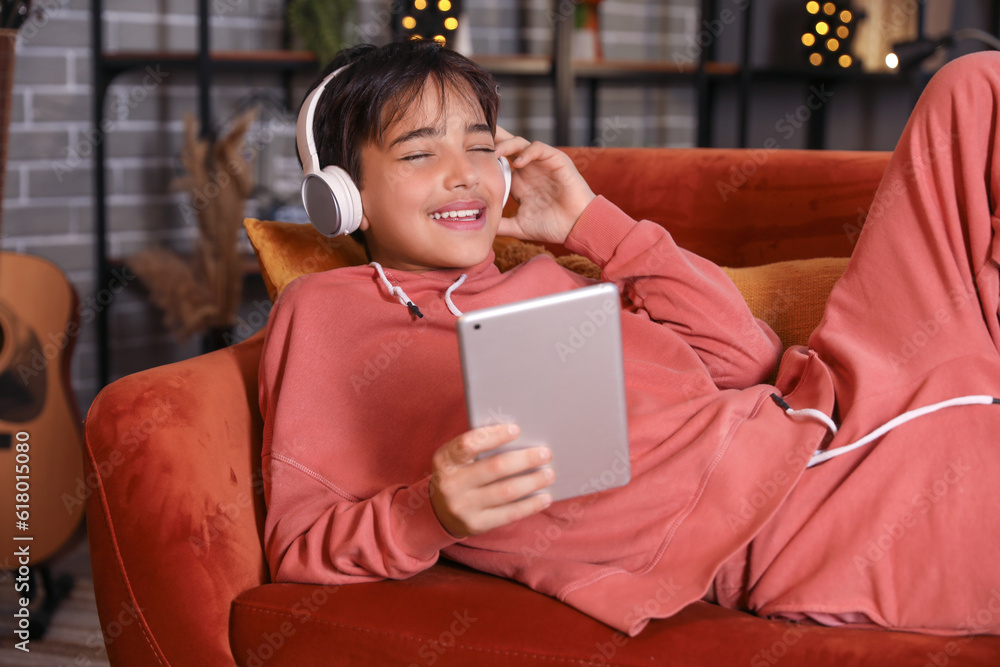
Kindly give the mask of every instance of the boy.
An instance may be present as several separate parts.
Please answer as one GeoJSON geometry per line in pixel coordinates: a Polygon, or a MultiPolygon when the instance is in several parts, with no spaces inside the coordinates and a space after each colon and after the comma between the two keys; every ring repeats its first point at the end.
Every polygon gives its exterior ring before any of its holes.
{"type": "MultiPolygon", "coordinates": [[[[975,85],[940,84],[917,113],[886,176],[905,179],[893,208],[869,224],[812,345],[786,352],[776,388],[760,384],[782,354],[776,335],[751,315],[738,291],[718,267],[677,247],[662,226],[633,220],[590,190],[564,153],[496,130],[497,91],[491,76],[462,57],[432,44],[410,42],[351,50],[335,60],[313,124],[320,163],[344,167],[360,189],[363,214],[360,226],[372,264],[305,276],[286,289],[272,311],[261,367],[260,400],[265,421],[266,545],[273,580],[334,583],[407,577],[432,565],[440,554],[488,572],[517,579],[630,634],[702,597],[773,616],[837,623],[849,622],[948,633],[972,632],[960,624],[997,584],[997,518],[981,509],[1000,467],[995,449],[1000,407],[954,407],[806,472],[813,451],[849,443],[907,409],[959,394],[1000,393],[996,291],[982,295],[982,311],[957,304],[947,295],[996,284],[987,190],[974,177],[980,162],[995,161],[996,99],[1000,94],[997,59],[976,58],[950,70],[958,78],[976,77],[975,85]],[[552,505],[544,490],[550,473],[532,470],[552,456],[545,448],[533,448],[475,461],[475,455],[517,438],[513,424],[467,431],[453,319],[465,311],[578,287],[588,283],[542,255],[501,276],[492,263],[492,240],[497,233],[562,244],[602,266],[602,279],[617,283],[628,307],[622,316],[633,480],[627,486],[552,505]],[[960,460],[962,491],[940,497],[931,516],[907,529],[908,544],[860,568],[854,556],[945,470],[960,460]],[[883,351],[930,309],[944,308],[962,344],[943,337],[922,359],[891,375],[883,351]],[[949,125],[948,103],[959,94],[978,111],[961,166],[952,146],[915,169],[928,129],[949,125]],[[966,589],[943,600],[935,590],[895,590],[901,571],[914,577],[941,556],[958,566],[966,589]],[[496,157],[513,156],[512,196],[521,203],[516,219],[501,220],[504,179],[496,157]],[[965,174],[963,196],[918,206],[931,181],[947,192],[965,174]],[[379,355],[390,360],[372,381],[350,383],[379,355]],[[963,527],[947,548],[938,539],[949,522],[963,527]],[[948,252],[963,238],[963,223],[971,228],[969,251],[948,252]],[[823,412],[823,422],[799,418],[804,407],[823,412]],[[829,437],[825,414],[837,416],[841,430],[829,437]],[[935,275],[913,299],[913,278],[935,275]],[[881,310],[861,320],[857,308],[873,304],[881,310]],[[771,397],[776,392],[791,406],[787,415],[771,397]],[[901,469],[911,454],[921,465],[901,469]]],[[[975,632],[1000,632],[1000,618],[975,632]]]]}

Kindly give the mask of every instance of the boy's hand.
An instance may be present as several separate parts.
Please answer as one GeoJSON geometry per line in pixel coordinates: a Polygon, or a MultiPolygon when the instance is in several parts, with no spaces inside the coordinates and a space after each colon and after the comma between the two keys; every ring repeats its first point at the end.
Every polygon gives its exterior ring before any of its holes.
{"type": "Polygon", "coordinates": [[[549,448],[537,447],[500,453],[477,461],[476,456],[515,439],[520,432],[515,425],[496,425],[469,430],[435,451],[430,486],[430,501],[442,526],[455,537],[463,538],[481,533],[539,512],[551,504],[551,496],[544,494],[527,496],[551,484],[553,477],[551,469],[546,468],[523,474],[548,462],[552,458],[549,448]]]}
{"type": "Polygon", "coordinates": [[[566,154],[541,142],[530,143],[526,139],[512,135],[498,126],[496,136],[496,152],[498,156],[507,156],[511,159],[512,175],[511,196],[520,204],[515,218],[502,218],[498,233],[524,240],[563,243],[579,216],[596,196],[566,154]]]}

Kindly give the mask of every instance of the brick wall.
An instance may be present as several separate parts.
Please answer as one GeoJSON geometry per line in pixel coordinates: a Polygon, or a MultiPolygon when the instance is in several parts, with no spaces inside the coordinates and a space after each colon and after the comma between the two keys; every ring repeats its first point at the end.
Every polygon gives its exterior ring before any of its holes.
{"type": "MultiPolygon", "coordinates": [[[[2,248],[41,255],[57,262],[80,293],[87,321],[97,309],[109,308],[112,378],[200,353],[200,340],[177,342],[163,326],[161,313],[149,304],[145,290],[134,280],[123,291],[95,284],[92,155],[90,11],[89,0],[35,0],[36,13],[22,28],[18,42],[2,231],[2,248]]],[[[122,75],[112,84],[105,101],[109,247],[111,257],[123,257],[154,244],[182,251],[189,250],[197,230],[188,197],[170,186],[183,171],[179,160],[184,114],[198,111],[194,73],[164,66],[122,75]]],[[[250,134],[258,192],[246,208],[249,216],[288,218],[284,203],[295,205],[300,173],[294,153],[294,115],[286,109],[286,95],[276,76],[215,74],[212,99],[215,124],[224,128],[242,107],[257,103],[262,114],[250,134]]],[[[709,30],[699,13],[699,0],[606,0],[601,4],[603,56],[610,59],[692,62],[709,30]]],[[[695,95],[689,82],[664,87],[605,83],[599,91],[597,137],[606,146],[692,146],[696,140],[695,95]]],[[[575,0],[466,0],[468,39],[474,54],[551,53],[554,15],[574,6],[575,0]]],[[[105,0],[103,20],[106,50],[191,50],[197,45],[196,0],[105,0]]],[[[840,95],[828,133],[831,148],[891,148],[913,101],[905,90],[889,89],[885,95],[864,87],[840,95]]],[[[211,40],[216,49],[265,49],[280,47],[283,23],[281,0],[213,0],[211,40]]],[[[516,133],[549,142],[554,140],[551,84],[501,77],[501,123],[516,133]]],[[[760,87],[751,116],[751,146],[774,134],[775,121],[801,106],[802,86],[794,82],[760,87]]],[[[799,29],[785,24],[801,7],[791,0],[755,1],[754,55],[774,52],[775,35],[799,29]]],[[[81,407],[85,410],[98,390],[95,331],[91,321],[77,338],[71,378],[81,407]]],[[[393,0],[358,0],[358,15],[348,31],[358,41],[384,42],[389,38],[387,15],[393,0]]],[[[249,278],[236,332],[242,338],[262,325],[269,307],[259,278],[249,278]]],[[[734,144],[733,86],[718,97],[716,145],[734,144]]],[[[739,43],[742,0],[720,0],[720,7],[733,9],[738,19],[717,39],[723,59],[733,59],[739,43]]],[[[582,86],[577,91],[570,143],[587,143],[587,97],[582,86]]],[[[296,104],[311,76],[296,78],[291,97],[296,104]]],[[[799,132],[784,148],[801,148],[806,132],[799,132]]]]}
{"type": "MultiPolygon", "coordinates": [[[[125,290],[95,284],[92,155],[90,9],[88,0],[35,0],[36,14],[23,26],[18,43],[2,232],[4,249],[37,254],[57,262],[78,290],[90,321],[95,311],[107,307],[111,324],[111,378],[200,353],[200,340],[177,342],[163,326],[161,313],[149,304],[145,290],[134,280],[125,290]]],[[[197,233],[188,195],[175,191],[170,183],[183,172],[179,159],[184,113],[197,113],[197,90],[193,73],[165,66],[121,75],[110,88],[105,102],[109,255],[120,258],[155,244],[186,251],[197,233]]],[[[275,76],[215,74],[212,96],[214,119],[223,129],[239,110],[252,102],[261,106],[261,117],[247,138],[255,151],[254,174],[259,192],[247,207],[247,215],[284,218],[291,214],[280,205],[295,202],[300,173],[294,153],[294,117],[285,107],[285,92],[275,76]]],[[[699,54],[698,41],[707,34],[697,0],[606,0],[601,4],[603,53],[607,59],[691,61],[699,54]]],[[[608,146],[691,146],[696,139],[695,98],[690,82],[663,87],[605,83],[598,94],[598,141],[608,146]]],[[[551,53],[554,16],[573,8],[576,0],[466,0],[468,39],[474,54],[551,53]]],[[[106,50],[191,50],[197,45],[196,0],[105,0],[103,20],[106,50]]],[[[280,47],[283,22],[281,0],[212,0],[212,47],[250,50],[280,47]]],[[[911,100],[898,92],[874,105],[868,94],[838,115],[830,132],[837,148],[888,148],[905,119],[911,100]],[[874,134],[856,119],[870,117],[880,123],[874,134]]],[[[546,82],[502,78],[501,123],[516,133],[549,142],[554,141],[552,87],[546,82]]],[[[800,105],[801,85],[762,90],[752,117],[751,144],[773,134],[774,120],[800,105]]],[[[86,408],[98,390],[95,333],[92,321],[77,339],[71,378],[82,409],[86,408]]],[[[357,17],[348,31],[358,41],[387,41],[389,0],[359,0],[357,17]]],[[[248,279],[237,333],[241,338],[262,325],[269,306],[258,278],[248,279]]],[[[789,15],[792,0],[757,1],[756,52],[769,50],[770,35],[781,29],[775,17],[789,15]]],[[[722,92],[716,115],[723,120],[716,132],[717,145],[733,145],[731,90],[722,92]]],[[[577,89],[570,143],[587,143],[585,89],[577,89]]],[[[741,32],[738,20],[718,40],[724,58],[732,59],[741,32]]],[[[291,99],[298,101],[310,76],[297,77],[291,99]]],[[[805,132],[800,132],[785,148],[801,147],[805,132]]]]}
{"type": "MultiPolygon", "coordinates": [[[[80,293],[85,325],[77,338],[72,367],[73,388],[84,412],[98,389],[93,312],[106,307],[111,318],[111,378],[200,353],[201,340],[176,341],[164,327],[160,312],[148,304],[146,291],[135,280],[125,289],[95,284],[92,156],[90,3],[85,0],[35,0],[36,11],[19,33],[2,227],[4,249],[40,255],[57,263],[80,293]]],[[[197,113],[197,90],[193,73],[164,67],[121,75],[110,88],[105,103],[108,204],[108,250],[111,257],[122,257],[154,244],[182,251],[189,248],[196,232],[187,196],[171,189],[171,181],[183,172],[179,159],[184,113],[197,113]]],[[[283,106],[284,92],[275,76],[215,75],[212,99],[216,123],[224,126],[243,105],[262,100],[262,113],[249,138],[256,150],[254,173],[261,195],[248,204],[248,215],[273,215],[277,204],[295,199],[299,176],[294,153],[294,126],[283,106]]],[[[616,87],[601,94],[601,112],[610,119],[601,129],[603,140],[616,145],[691,145],[694,131],[693,98],[687,89],[653,91],[616,87]]],[[[697,23],[697,1],[667,3],[648,0],[608,0],[602,5],[606,57],[663,59],[697,23]]],[[[104,0],[105,50],[190,50],[197,46],[196,0],[104,0]]],[[[553,17],[547,0],[522,1],[520,15],[505,1],[467,0],[469,36],[474,53],[550,53],[553,17]]],[[[282,30],[282,3],[277,0],[220,0],[212,3],[212,48],[227,49],[279,48],[282,30]]],[[[502,123],[533,138],[552,141],[552,91],[547,84],[504,80],[502,123]]],[[[392,3],[367,0],[360,2],[354,35],[378,43],[388,39],[385,9],[392,3]]],[[[269,306],[258,279],[248,279],[237,334],[243,337],[261,326],[269,306]]],[[[574,122],[574,142],[584,142],[583,109],[574,122]]],[[[310,77],[296,79],[297,96],[310,77]]]]}

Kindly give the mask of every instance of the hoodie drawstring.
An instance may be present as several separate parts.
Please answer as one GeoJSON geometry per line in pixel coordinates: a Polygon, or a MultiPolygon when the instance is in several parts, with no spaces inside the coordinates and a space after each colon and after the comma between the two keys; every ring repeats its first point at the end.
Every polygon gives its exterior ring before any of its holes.
{"type": "MultiPolygon", "coordinates": [[[[369,265],[375,268],[381,280],[387,289],[390,295],[394,296],[415,315],[419,318],[424,317],[419,309],[406,294],[401,287],[393,285],[388,279],[381,265],[377,262],[372,261],[369,265]]],[[[451,293],[465,282],[467,275],[463,273],[459,277],[446,291],[444,299],[451,313],[457,317],[463,314],[454,304],[451,298],[451,293]]]]}
{"type": "Polygon", "coordinates": [[[456,307],[451,299],[452,292],[464,283],[467,277],[467,275],[463,273],[445,292],[445,301],[451,313],[457,317],[462,315],[463,313],[456,307]]]}
{"type": "Polygon", "coordinates": [[[419,310],[415,304],[411,301],[402,288],[392,285],[386,276],[382,267],[379,263],[374,261],[369,264],[376,269],[379,276],[389,292],[389,295],[396,296],[400,303],[408,308],[410,312],[420,318],[424,316],[419,310]]]}

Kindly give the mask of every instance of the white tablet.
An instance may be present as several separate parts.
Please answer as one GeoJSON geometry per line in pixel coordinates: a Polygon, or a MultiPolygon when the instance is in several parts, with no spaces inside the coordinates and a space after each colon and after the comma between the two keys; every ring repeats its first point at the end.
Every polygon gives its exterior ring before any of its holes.
{"type": "Polygon", "coordinates": [[[630,470],[624,374],[620,324],[620,296],[614,283],[600,284],[466,313],[458,318],[457,327],[469,425],[477,427],[501,423],[515,423],[522,429],[519,438],[498,450],[547,445],[554,453],[550,465],[556,474],[553,484],[546,489],[556,501],[620,486],[630,481],[630,470]]]}

